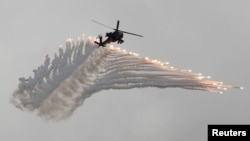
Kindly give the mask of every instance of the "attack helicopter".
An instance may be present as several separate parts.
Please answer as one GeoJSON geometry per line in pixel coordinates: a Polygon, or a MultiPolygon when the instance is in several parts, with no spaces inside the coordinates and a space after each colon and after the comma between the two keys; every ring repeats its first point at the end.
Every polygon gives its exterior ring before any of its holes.
{"type": "Polygon", "coordinates": [[[124,42],[123,37],[123,33],[124,33],[140,37],[144,37],[141,35],[132,33],[120,30],[119,29],[119,25],[120,21],[118,19],[117,23],[116,28],[113,28],[109,26],[103,24],[93,20],[92,21],[103,26],[110,28],[114,30],[115,31],[106,33],[106,36],[104,36],[108,38],[104,41],[103,42],[103,38],[102,35],[100,35],[98,36],[99,42],[95,41],[96,44],[100,46],[105,47],[107,43],[108,44],[112,42],[117,42],[118,44],[122,44],[124,42]]]}

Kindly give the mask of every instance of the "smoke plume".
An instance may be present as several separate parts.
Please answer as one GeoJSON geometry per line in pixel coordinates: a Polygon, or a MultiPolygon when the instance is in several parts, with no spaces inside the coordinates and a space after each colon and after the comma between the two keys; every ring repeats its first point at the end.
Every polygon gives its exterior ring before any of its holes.
{"type": "Polygon", "coordinates": [[[11,100],[14,105],[19,108],[26,111],[36,111],[38,115],[47,120],[58,120],[68,118],[75,110],[77,108],[82,105],[85,99],[102,90],[113,89],[125,89],[149,87],[166,88],[171,87],[175,87],[193,90],[201,90],[216,93],[220,93],[229,88],[242,88],[223,84],[222,82],[214,81],[209,79],[210,77],[195,73],[192,73],[191,70],[182,70],[174,68],[163,62],[142,57],[141,58],[138,54],[110,46],[105,48],[99,48],[93,43],[95,39],[90,37],[86,40],[83,37],[74,42],[72,38],[67,40],[65,50],[60,46],[58,54],[55,53],[52,62],[48,54],[46,54],[44,63],[36,69],[33,70],[34,76],[27,78],[19,78],[20,82],[16,91],[14,92],[11,100]]]}

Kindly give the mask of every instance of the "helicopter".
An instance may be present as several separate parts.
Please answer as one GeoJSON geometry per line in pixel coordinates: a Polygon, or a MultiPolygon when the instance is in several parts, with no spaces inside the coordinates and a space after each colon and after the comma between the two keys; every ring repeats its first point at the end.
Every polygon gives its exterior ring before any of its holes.
{"type": "Polygon", "coordinates": [[[141,35],[132,33],[120,30],[119,29],[119,25],[120,21],[118,19],[117,23],[116,28],[113,28],[109,26],[103,24],[93,20],[92,21],[103,26],[110,28],[114,30],[114,32],[110,32],[106,33],[106,36],[104,36],[108,38],[104,41],[102,41],[102,37],[103,39],[102,35],[100,35],[98,36],[99,42],[95,41],[96,44],[100,46],[105,47],[107,43],[108,44],[112,42],[117,42],[118,44],[122,44],[124,42],[123,37],[123,33],[124,33],[140,37],[144,37],[141,35]]]}

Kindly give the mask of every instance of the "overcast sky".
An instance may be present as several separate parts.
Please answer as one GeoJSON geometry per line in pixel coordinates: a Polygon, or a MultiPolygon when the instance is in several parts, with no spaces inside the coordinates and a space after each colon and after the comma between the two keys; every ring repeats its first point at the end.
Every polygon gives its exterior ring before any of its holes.
{"type": "Polygon", "coordinates": [[[250,71],[249,63],[250,27],[250,2],[246,0],[211,0],[207,1],[195,0],[139,0],[135,1],[121,0],[108,0],[104,1],[86,0],[45,0],[41,1],[21,0],[0,0],[0,63],[1,67],[0,80],[0,97],[0,140],[19,141],[48,141],[52,140],[63,141],[79,141],[86,140],[91,141],[104,140],[135,141],[161,141],[172,140],[179,141],[186,140],[199,141],[207,139],[207,124],[249,124],[250,115],[249,106],[250,93],[249,89],[250,71]],[[85,34],[86,36],[104,34],[110,30],[92,22],[92,19],[113,27],[117,26],[115,21],[120,20],[120,29],[143,35],[144,39],[128,35],[124,37],[125,43],[119,46],[124,49],[135,52],[143,56],[163,61],[169,61],[172,66],[182,69],[191,69],[195,72],[207,75],[211,75],[214,80],[222,81],[225,83],[244,87],[244,90],[230,89],[223,95],[218,95],[207,92],[186,90],[175,88],[168,89],[146,88],[142,89],[101,91],[88,99],[69,119],[57,122],[45,122],[34,113],[24,112],[17,109],[9,102],[12,93],[17,87],[19,77],[27,77],[33,74],[32,70],[43,63],[45,51],[52,56],[57,51],[60,44],[64,45],[67,38],[76,38],[85,34]]]}

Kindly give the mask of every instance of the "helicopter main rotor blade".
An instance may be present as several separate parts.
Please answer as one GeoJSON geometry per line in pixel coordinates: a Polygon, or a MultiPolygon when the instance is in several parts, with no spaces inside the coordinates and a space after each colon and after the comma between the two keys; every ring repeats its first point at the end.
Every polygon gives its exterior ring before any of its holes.
{"type": "Polygon", "coordinates": [[[142,35],[132,33],[120,30],[121,31],[124,33],[129,34],[136,36],[143,37],[142,35]]]}
{"type": "Polygon", "coordinates": [[[94,20],[91,21],[101,25],[114,30],[116,31],[120,31],[124,33],[129,34],[140,37],[144,37],[141,35],[132,33],[124,31],[118,29],[119,27],[119,21],[118,19],[116,29],[101,23],[94,20]]]}
{"type": "Polygon", "coordinates": [[[116,30],[120,29],[119,28],[119,19],[117,22],[116,30]]]}
{"type": "Polygon", "coordinates": [[[101,25],[111,29],[115,30],[117,30],[111,27],[101,23],[94,20],[91,21],[101,25]]]}

